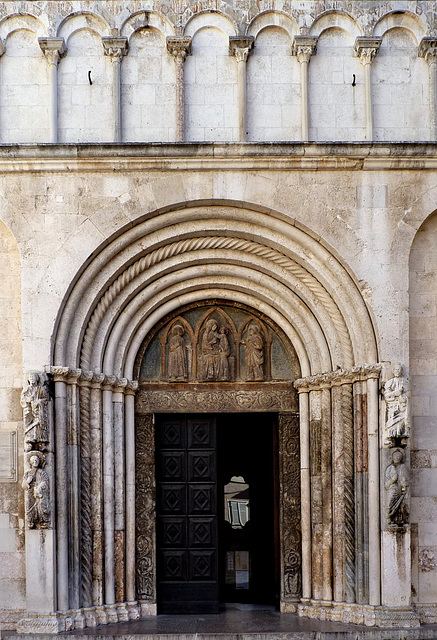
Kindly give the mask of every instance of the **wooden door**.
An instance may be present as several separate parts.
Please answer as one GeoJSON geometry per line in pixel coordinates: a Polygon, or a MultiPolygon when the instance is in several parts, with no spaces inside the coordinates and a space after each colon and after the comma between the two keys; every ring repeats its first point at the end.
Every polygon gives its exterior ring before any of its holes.
{"type": "Polygon", "coordinates": [[[189,416],[158,416],[156,428],[157,518],[158,613],[213,613],[218,611],[219,599],[217,560],[217,482],[216,425],[214,416],[193,415],[189,416]]]}

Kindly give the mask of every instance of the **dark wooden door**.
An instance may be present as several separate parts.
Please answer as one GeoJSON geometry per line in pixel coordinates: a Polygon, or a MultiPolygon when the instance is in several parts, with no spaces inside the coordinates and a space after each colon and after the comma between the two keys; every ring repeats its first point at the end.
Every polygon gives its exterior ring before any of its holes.
{"type": "Polygon", "coordinates": [[[218,611],[219,599],[217,560],[217,536],[216,425],[214,416],[189,415],[183,416],[158,416],[156,427],[157,521],[158,613],[213,613],[218,611]]]}

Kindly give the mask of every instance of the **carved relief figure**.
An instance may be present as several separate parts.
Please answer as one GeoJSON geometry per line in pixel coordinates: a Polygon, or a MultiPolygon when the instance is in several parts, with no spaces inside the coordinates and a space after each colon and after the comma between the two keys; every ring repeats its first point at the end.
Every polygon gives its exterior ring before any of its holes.
{"type": "Polygon", "coordinates": [[[254,323],[251,323],[248,329],[246,341],[242,341],[242,344],[245,345],[246,371],[246,380],[251,381],[262,381],[264,377],[263,367],[264,363],[264,342],[258,325],[254,323]]]}
{"type": "Polygon", "coordinates": [[[383,393],[386,404],[386,419],[384,445],[391,447],[396,445],[396,439],[401,439],[401,444],[405,446],[406,440],[409,436],[408,411],[408,399],[406,394],[405,381],[402,375],[402,369],[401,365],[395,365],[393,371],[393,377],[385,383],[383,393]]]}
{"type": "Polygon", "coordinates": [[[225,381],[230,380],[230,370],[229,357],[231,353],[229,342],[227,335],[228,334],[228,330],[225,326],[221,326],[219,330],[219,355],[217,377],[218,380],[225,381]]]}
{"type": "Polygon", "coordinates": [[[404,452],[399,449],[395,449],[392,453],[392,463],[385,469],[385,488],[387,492],[387,518],[389,523],[389,527],[394,527],[404,524],[408,521],[408,506],[407,501],[408,497],[409,477],[407,466],[404,462],[404,452]]]}
{"type": "Polygon", "coordinates": [[[48,528],[50,525],[50,493],[49,478],[47,473],[43,468],[45,464],[45,456],[39,451],[31,451],[28,455],[28,460],[30,467],[25,473],[21,487],[25,490],[25,506],[28,528],[48,528]]]}
{"type": "Polygon", "coordinates": [[[201,343],[201,378],[206,381],[213,381],[217,379],[217,374],[219,366],[219,361],[220,357],[219,352],[219,340],[218,325],[217,321],[213,319],[209,319],[206,324],[206,328],[203,335],[201,343]]]}
{"type": "Polygon", "coordinates": [[[42,449],[46,448],[49,441],[49,417],[48,412],[49,394],[46,384],[42,382],[38,372],[30,372],[28,375],[28,386],[23,389],[20,401],[24,415],[24,437],[27,451],[34,449],[36,444],[42,449]]]}
{"type": "Polygon", "coordinates": [[[169,379],[178,380],[186,380],[188,376],[187,353],[184,338],[184,329],[180,324],[176,324],[172,329],[169,341],[168,362],[168,375],[169,379]]]}

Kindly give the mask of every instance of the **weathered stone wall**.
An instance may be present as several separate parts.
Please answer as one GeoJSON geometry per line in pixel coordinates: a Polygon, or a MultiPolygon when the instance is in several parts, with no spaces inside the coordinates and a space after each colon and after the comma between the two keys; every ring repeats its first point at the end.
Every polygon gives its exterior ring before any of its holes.
{"type": "Polygon", "coordinates": [[[413,581],[416,602],[435,602],[437,598],[437,521],[436,498],[437,476],[437,323],[437,215],[433,214],[420,228],[414,240],[410,257],[410,365],[412,392],[412,516],[412,522],[416,523],[413,562],[413,581]]]}
{"type": "Polygon", "coordinates": [[[140,10],[135,2],[120,5],[110,2],[73,2],[67,7],[52,0],[41,4],[5,2],[0,5],[0,69],[2,90],[0,97],[0,140],[7,143],[37,142],[186,141],[288,140],[343,141],[366,140],[436,140],[436,67],[435,4],[429,0],[399,3],[370,0],[364,3],[332,2],[285,2],[238,3],[208,1],[192,4],[181,2],[150,2],[140,10]],[[177,51],[167,45],[172,38],[187,40],[177,51]]]}

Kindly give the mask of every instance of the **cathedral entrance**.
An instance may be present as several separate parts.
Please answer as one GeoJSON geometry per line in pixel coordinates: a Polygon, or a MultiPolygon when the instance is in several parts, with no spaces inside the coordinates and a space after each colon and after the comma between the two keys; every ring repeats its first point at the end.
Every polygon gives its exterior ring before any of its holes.
{"type": "Polygon", "coordinates": [[[275,603],[278,591],[277,540],[278,527],[277,492],[276,422],[272,414],[237,414],[195,415],[159,415],[155,427],[157,495],[157,595],[158,611],[162,613],[213,613],[219,610],[219,602],[275,603]]]}
{"type": "Polygon", "coordinates": [[[136,402],[136,549],[137,597],[140,602],[154,602],[159,613],[196,613],[217,612],[221,603],[269,604],[298,602],[301,592],[300,491],[298,401],[293,381],[301,374],[296,352],[287,338],[269,318],[241,304],[212,300],[178,309],[150,332],[138,353],[135,369],[139,380],[136,402]]]}

